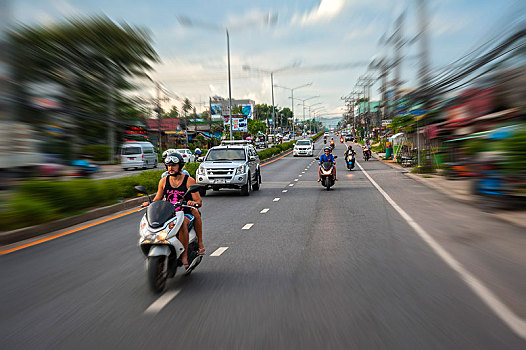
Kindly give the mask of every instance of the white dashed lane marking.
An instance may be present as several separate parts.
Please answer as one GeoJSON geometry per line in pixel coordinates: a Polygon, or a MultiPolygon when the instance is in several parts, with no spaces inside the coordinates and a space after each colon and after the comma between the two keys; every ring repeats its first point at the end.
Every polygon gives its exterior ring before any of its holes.
{"type": "Polygon", "coordinates": [[[295,178],[297,179],[294,179],[295,183],[296,182],[300,179],[295,178]]]}
{"type": "Polygon", "coordinates": [[[285,193],[289,190],[282,190],[283,193],[285,193]]]}
{"type": "Polygon", "coordinates": [[[262,210],[259,212],[263,214],[268,212],[269,210],[269,208],[266,208],[262,210]]]}
{"type": "Polygon", "coordinates": [[[295,185],[293,184],[289,184],[289,187],[293,187],[295,185]]]}
{"type": "Polygon", "coordinates": [[[252,223],[250,223],[245,225],[241,228],[244,230],[247,230],[251,228],[254,224],[252,223]]]}
{"type": "Polygon", "coordinates": [[[156,314],[176,296],[181,290],[182,289],[178,289],[174,291],[167,292],[160,297],[147,308],[144,313],[147,314],[156,314]]]}
{"type": "Polygon", "coordinates": [[[227,247],[220,247],[209,256],[215,256],[213,257],[219,256],[223,253],[229,248],[227,247]]]}
{"type": "Polygon", "coordinates": [[[273,201],[276,202],[280,200],[280,198],[278,197],[276,198],[274,198],[273,201]]]}

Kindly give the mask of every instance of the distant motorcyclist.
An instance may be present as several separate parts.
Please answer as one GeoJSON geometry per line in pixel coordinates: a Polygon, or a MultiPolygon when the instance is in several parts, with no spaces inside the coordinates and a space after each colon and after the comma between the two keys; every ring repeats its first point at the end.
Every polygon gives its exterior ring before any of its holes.
{"type": "Polygon", "coordinates": [[[363,147],[363,154],[364,158],[370,158],[372,154],[371,151],[371,146],[368,141],[366,141],[363,147]]]}
{"type": "Polygon", "coordinates": [[[344,154],[346,159],[347,159],[347,156],[352,155],[350,156],[355,155],[356,155],[356,152],[353,150],[352,145],[348,145],[347,149],[344,154]]]}
{"type": "Polygon", "coordinates": [[[194,150],[195,156],[196,158],[200,157],[202,153],[202,152],[199,147],[196,147],[195,152],[194,150]]]}
{"type": "Polygon", "coordinates": [[[333,150],[335,147],[335,143],[333,138],[331,138],[330,142],[330,146],[333,150]]]}
{"type": "Polygon", "coordinates": [[[335,168],[336,161],[334,157],[331,153],[332,151],[330,147],[325,147],[324,150],[324,154],[320,156],[319,161],[319,175],[318,182],[322,181],[321,180],[321,164],[325,162],[332,162],[333,164],[333,174],[337,182],[338,180],[336,176],[336,166],[335,168]]]}

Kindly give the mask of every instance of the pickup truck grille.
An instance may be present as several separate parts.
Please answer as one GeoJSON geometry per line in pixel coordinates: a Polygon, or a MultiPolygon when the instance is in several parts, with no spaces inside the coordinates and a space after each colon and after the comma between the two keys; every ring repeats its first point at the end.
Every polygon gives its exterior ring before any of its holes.
{"type": "Polygon", "coordinates": [[[220,178],[222,177],[227,178],[231,178],[234,174],[235,169],[231,168],[224,168],[220,169],[207,169],[207,172],[208,176],[216,178],[220,178]]]}

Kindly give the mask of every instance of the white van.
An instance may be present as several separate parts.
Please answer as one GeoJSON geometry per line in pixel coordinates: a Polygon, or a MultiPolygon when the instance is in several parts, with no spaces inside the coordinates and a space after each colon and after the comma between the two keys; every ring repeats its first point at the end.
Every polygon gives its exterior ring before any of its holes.
{"type": "Polygon", "coordinates": [[[121,147],[121,167],[125,170],[132,168],[153,168],[157,167],[158,159],[157,154],[154,149],[154,146],[149,142],[125,142],[121,147]]]}

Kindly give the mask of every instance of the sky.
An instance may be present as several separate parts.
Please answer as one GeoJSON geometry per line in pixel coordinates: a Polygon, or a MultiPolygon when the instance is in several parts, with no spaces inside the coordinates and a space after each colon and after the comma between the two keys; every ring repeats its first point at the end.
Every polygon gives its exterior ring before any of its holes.
{"type": "MultiPolygon", "coordinates": [[[[393,45],[383,44],[380,38],[392,35],[396,18],[404,11],[403,37],[409,41],[418,33],[417,0],[254,0],[250,1],[230,0],[215,1],[209,0],[10,0],[12,14],[16,22],[48,24],[74,16],[105,15],[114,20],[147,29],[153,38],[153,44],[161,59],[160,63],[154,65],[153,79],[160,82],[173,96],[188,97],[200,111],[206,107],[209,96],[228,97],[227,44],[225,28],[229,29],[231,58],[232,98],[251,98],[257,103],[271,104],[271,80],[269,71],[274,71],[274,84],[291,88],[311,83],[312,85],[294,90],[296,115],[302,117],[301,99],[308,99],[304,105],[317,104],[311,108],[323,107],[319,113],[327,117],[339,116],[345,107],[341,98],[353,91],[360,75],[368,73],[378,77],[378,71],[368,70],[368,63],[375,58],[393,57],[393,45]],[[181,16],[192,20],[192,26],[180,24],[181,16]],[[275,21],[268,22],[269,14],[275,21]]],[[[525,0],[427,0],[428,30],[431,69],[435,70],[445,66],[483,42],[520,13],[524,14],[525,0]]],[[[401,65],[401,75],[405,87],[417,86],[418,57],[418,41],[403,48],[404,58],[401,65]]],[[[274,87],[275,105],[291,108],[290,90],[274,87]]],[[[138,93],[144,97],[153,97],[153,86],[144,83],[138,93]]],[[[379,98],[379,82],[371,88],[372,99],[379,98]]],[[[177,99],[170,99],[164,107],[181,104],[177,99]]]]}

